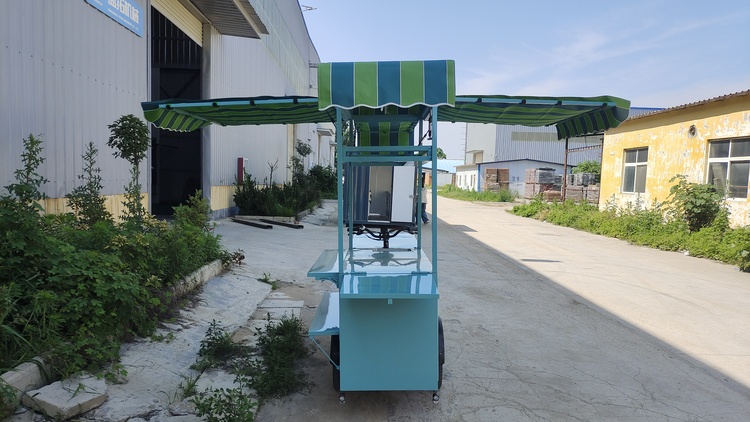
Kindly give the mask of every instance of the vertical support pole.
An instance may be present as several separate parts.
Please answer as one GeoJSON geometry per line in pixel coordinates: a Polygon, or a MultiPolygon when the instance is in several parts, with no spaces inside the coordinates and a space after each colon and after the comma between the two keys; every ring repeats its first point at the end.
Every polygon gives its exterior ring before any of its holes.
{"type": "Polygon", "coordinates": [[[564,202],[566,198],[567,173],[567,164],[569,149],[569,139],[567,136],[565,139],[564,157],[563,162],[563,177],[561,187],[561,201],[564,202]]]}
{"type": "MultiPolygon", "coordinates": [[[[353,249],[353,242],[354,234],[353,223],[355,215],[355,196],[354,171],[355,173],[354,167],[351,161],[349,161],[347,156],[347,165],[345,168],[350,174],[350,187],[348,196],[348,200],[350,205],[348,212],[349,219],[348,230],[348,248],[350,260],[350,270],[354,267],[353,263],[354,259],[352,251],[353,249]]],[[[345,142],[350,148],[356,146],[354,123],[354,119],[349,119],[348,124],[349,130],[348,134],[349,138],[345,142]]],[[[344,150],[346,150],[347,146],[344,146],[344,150]]]]}
{"type": "Polygon", "coordinates": [[[338,227],[338,283],[342,283],[343,277],[344,264],[343,255],[343,214],[345,211],[343,204],[343,162],[344,158],[343,147],[343,139],[342,116],[341,108],[336,107],[336,130],[337,172],[338,213],[337,219],[338,227]]]}
{"type": "MultiPolygon", "coordinates": [[[[417,190],[415,214],[415,220],[417,227],[417,253],[419,266],[417,270],[421,271],[421,264],[420,260],[422,247],[422,232],[421,215],[422,199],[422,187],[421,183],[422,179],[422,169],[423,161],[414,161],[416,173],[415,176],[415,185],[417,190]]],[[[419,139],[418,143],[421,147],[424,132],[423,125],[423,120],[419,120],[419,139]]]]}
{"type": "Polygon", "coordinates": [[[437,227],[438,223],[437,206],[437,152],[438,132],[437,128],[438,122],[438,107],[433,105],[431,116],[431,129],[432,133],[431,156],[432,196],[431,194],[432,222],[431,226],[432,232],[432,267],[433,277],[437,286],[438,280],[438,254],[438,234],[437,227]]]}

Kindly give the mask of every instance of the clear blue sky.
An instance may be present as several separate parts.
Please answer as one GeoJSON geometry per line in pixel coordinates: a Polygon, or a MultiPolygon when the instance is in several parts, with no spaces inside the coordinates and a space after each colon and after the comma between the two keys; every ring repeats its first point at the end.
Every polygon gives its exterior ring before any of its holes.
{"type": "MultiPolygon", "coordinates": [[[[630,100],[633,107],[671,107],[750,89],[750,0],[636,0],[621,2],[569,0],[463,0],[300,0],[301,5],[316,8],[303,12],[310,35],[322,62],[451,59],[456,61],[457,95],[480,94],[576,96],[613,95],[630,100]]],[[[439,143],[450,158],[463,159],[463,129],[457,124],[439,128],[439,143]]]]}

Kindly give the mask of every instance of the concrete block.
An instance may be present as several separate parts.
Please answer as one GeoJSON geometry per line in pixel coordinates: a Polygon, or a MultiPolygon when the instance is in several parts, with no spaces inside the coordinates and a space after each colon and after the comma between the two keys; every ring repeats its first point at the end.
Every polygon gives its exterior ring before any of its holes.
{"type": "Polygon", "coordinates": [[[15,408],[20,402],[23,393],[32,390],[37,389],[47,384],[51,380],[47,378],[53,373],[51,366],[40,357],[36,357],[30,362],[23,363],[12,370],[4,373],[0,377],[4,383],[15,389],[15,403],[7,403],[11,408],[15,408]]]}
{"type": "Polygon", "coordinates": [[[177,297],[181,297],[190,292],[210,279],[220,274],[224,269],[221,260],[215,260],[192,273],[183,279],[176,282],[172,289],[173,294],[177,297]]]}
{"type": "Polygon", "coordinates": [[[56,419],[68,419],[100,406],[107,398],[107,391],[106,382],[102,379],[98,379],[92,376],[82,376],[56,382],[37,390],[28,391],[22,398],[23,404],[43,414],[56,419]]]}

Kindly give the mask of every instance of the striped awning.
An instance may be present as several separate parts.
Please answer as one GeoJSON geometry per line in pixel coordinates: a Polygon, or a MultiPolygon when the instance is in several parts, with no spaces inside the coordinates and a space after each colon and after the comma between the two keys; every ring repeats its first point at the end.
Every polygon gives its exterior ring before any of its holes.
{"type": "Polygon", "coordinates": [[[321,109],[337,107],[349,110],[362,107],[377,108],[389,105],[396,105],[401,107],[453,105],[455,97],[455,64],[453,60],[433,60],[431,61],[396,61],[376,62],[322,63],[318,65],[318,77],[319,105],[321,109]]]}
{"type": "Polygon", "coordinates": [[[610,96],[592,97],[517,97],[499,96],[457,96],[454,107],[439,106],[438,121],[451,122],[489,123],[508,125],[543,126],[556,126],[558,139],[602,132],[618,125],[628,117],[630,102],[620,98],[610,96]]]}
{"type": "Polygon", "coordinates": [[[289,124],[335,122],[335,110],[319,110],[318,98],[297,96],[287,97],[264,97],[228,98],[205,100],[184,100],[176,99],[142,103],[145,119],[160,128],[182,132],[200,129],[211,124],[217,124],[224,126],[256,125],[271,124],[289,124]]]}
{"type": "Polygon", "coordinates": [[[587,97],[455,96],[455,66],[452,60],[427,61],[332,63],[323,63],[318,66],[319,97],[269,97],[227,98],[208,100],[170,100],[142,103],[145,117],[157,127],[177,131],[193,131],[214,123],[222,126],[335,122],[337,109],[341,111],[345,120],[353,120],[361,143],[368,146],[397,146],[412,145],[414,141],[414,129],[418,122],[426,119],[436,106],[438,120],[444,122],[462,122],[536,126],[556,126],[559,139],[601,132],[618,125],[627,118],[630,104],[627,100],[611,96],[587,97]]]}

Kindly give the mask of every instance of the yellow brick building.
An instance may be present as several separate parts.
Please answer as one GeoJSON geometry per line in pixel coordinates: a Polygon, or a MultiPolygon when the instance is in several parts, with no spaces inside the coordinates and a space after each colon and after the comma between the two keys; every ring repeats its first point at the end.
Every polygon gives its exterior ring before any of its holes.
{"type": "Polygon", "coordinates": [[[630,118],[605,134],[602,157],[600,209],[612,204],[622,207],[632,206],[651,207],[653,203],[665,201],[674,182],[669,182],[676,174],[686,175],[689,182],[700,183],[713,183],[727,192],[726,202],[731,212],[730,219],[733,226],[750,226],[750,199],[748,187],[750,183],[750,90],[707,100],[671,108],[630,118]]]}

